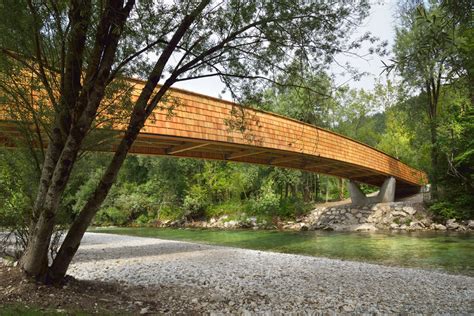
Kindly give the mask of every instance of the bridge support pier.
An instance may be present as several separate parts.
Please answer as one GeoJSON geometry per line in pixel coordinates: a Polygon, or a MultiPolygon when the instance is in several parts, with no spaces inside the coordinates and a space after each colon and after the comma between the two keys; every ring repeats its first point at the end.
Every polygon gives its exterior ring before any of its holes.
{"type": "Polygon", "coordinates": [[[386,179],[381,187],[379,192],[377,196],[368,197],[363,193],[358,184],[350,180],[348,184],[348,189],[352,200],[352,204],[357,205],[363,205],[379,203],[393,202],[395,200],[395,196],[396,182],[395,178],[391,177],[386,179]]]}

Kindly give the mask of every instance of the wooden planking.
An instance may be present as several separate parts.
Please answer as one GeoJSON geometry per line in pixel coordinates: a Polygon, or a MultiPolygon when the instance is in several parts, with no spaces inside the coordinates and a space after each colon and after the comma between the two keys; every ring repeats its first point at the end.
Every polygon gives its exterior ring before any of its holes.
{"type": "MultiPolygon", "coordinates": [[[[166,103],[161,105],[161,110],[156,110],[146,123],[132,151],[137,153],[156,155],[171,155],[209,159],[216,159],[277,165],[285,167],[329,173],[350,178],[362,179],[368,183],[379,183],[381,179],[389,175],[393,176],[407,185],[416,186],[426,183],[426,175],[373,148],[332,132],[271,113],[241,107],[233,103],[177,89],[170,89],[168,100],[177,100],[178,105],[173,111],[173,115],[169,117],[166,103]],[[245,122],[244,130],[230,130],[226,122],[238,119],[245,122]],[[242,116],[237,117],[231,114],[235,107],[242,116]]],[[[144,83],[136,80],[131,80],[135,86],[132,94],[135,99],[144,83]]],[[[114,130],[123,131],[126,125],[115,125],[114,130]]],[[[2,126],[0,132],[5,131],[2,126]]]]}
{"type": "MultiPolygon", "coordinates": [[[[177,136],[198,138],[203,137],[217,141],[226,141],[230,138],[235,143],[251,145],[308,154],[313,154],[332,159],[341,160],[369,167],[377,168],[380,172],[388,168],[388,174],[394,169],[401,176],[411,176],[407,173],[399,170],[398,162],[394,159],[373,149],[327,131],[304,125],[299,127],[296,121],[287,120],[285,128],[278,129],[274,126],[282,126],[282,117],[276,117],[276,124],[269,124],[265,125],[268,118],[275,119],[272,115],[247,109],[243,111],[254,112],[246,116],[253,118],[255,125],[250,120],[250,127],[247,133],[252,136],[253,143],[245,138],[245,134],[232,131],[228,131],[224,122],[230,118],[230,107],[226,108],[229,114],[225,115],[225,111],[218,112],[210,110],[207,105],[198,102],[194,102],[170,119],[166,119],[161,125],[170,130],[177,136]],[[207,113],[207,117],[199,119],[199,115],[194,115],[194,112],[207,113]],[[267,127],[266,131],[261,131],[262,127],[267,127]],[[197,106],[200,111],[193,111],[197,106]],[[320,140],[315,142],[315,137],[320,140]],[[206,125],[204,122],[212,122],[206,125]]],[[[155,120],[160,117],[155,115],[155,120]]],[[[150,126],[151,130],[156,126],[150,126]]]]}

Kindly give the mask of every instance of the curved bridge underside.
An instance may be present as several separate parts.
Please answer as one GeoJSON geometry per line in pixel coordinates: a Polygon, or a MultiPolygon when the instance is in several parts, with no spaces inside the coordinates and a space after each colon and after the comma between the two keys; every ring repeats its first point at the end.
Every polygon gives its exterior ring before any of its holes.
{"type": "MultiPolygon", "coordinates": [[[[397,182],[397,194],[402,195],[418,191],[420,186],[427,183],[426,173],[410,167],[395,158],[364,144],[330,131],[274,114],[242,107],[230,102],[178,89],[172,89],[167,99],[173,102],[173,111],[171,116],[165,104],[162,109],[155,111],[147,122],[131,151],[136,154],[172,156],[240,162],[275,166],[302,170],[345,178],[358,182],[381,186],[388,177],[394,177],[397,182]]],[[[8,123],[0,120],[0,143],[8,144],[8,123]]],[[[135,86],[133,96],[137,96],[142,86],[140,81],[132,81],[135,86]]],[[[115,144],[100,147],[104,151],[113,151],[115,144]]],[[[119,133],[123,127],[116,127],[119,133]]]]}

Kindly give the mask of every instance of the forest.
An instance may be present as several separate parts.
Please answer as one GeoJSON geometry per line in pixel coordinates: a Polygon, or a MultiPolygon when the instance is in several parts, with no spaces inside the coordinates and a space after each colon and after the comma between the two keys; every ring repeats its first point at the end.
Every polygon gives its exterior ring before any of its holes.
{"type": "MultiPolygon", "coordinates": [[[[473,217],[474,193],[474,138],[473,49],[473,33],[468,16],[464,17],[457,7],[445,5],[422,9],[407,15],[397,30],[393,64],[386,66],[386,71],[398,72],[399,80],[392,82],[382,74],[373,91],[344,88],[335,89],[333,79],[324,72],[308,75],[305,79],[315,83],[329,98],[300,87],[273,86],[249,98],[255,107],[277,113],[345,135],[381,150],[416,168],[428,171],[433,188],[433,201],[430,205],[431,211],[445,218],[469,219],[473,217]]],[[[95,217],[94,225],[152,225],[160,221],[181,219],[192,220],[227,215],[238,217],[243,214],[267,218],[295,218],[310,210],[314,203],[331,201],[347,198],[346,180],[307,172],[243,164],[162,157],[149,157],[128,155],[117,181],[95,217]]],[[[4,227],[24,227],[35,192],[40,173],[39,158],[27,147],[14,150],[2,149],[0,153],[0,218],[4,227]]],[[[68,225],[82,207],[97,184],[111,155],[86,151],[78,160],[61,202],[59,217],[61,225],[68,225]]],[[[365,191],[370,192],[375,189],[365,186],[365,191]]]]}
{"type": "MultiPolygon", "coordinates": [[[[47,278],[62,279],[88,225],[155,225],[161,221],[208,219],[226,214],[233,218],[251,215],[263,219],[293,219],[311,210],[315,203],[347,198],[346,180],[307,172],[242,164],[161,157],[136,156],[128,153],[146,119],[165,99],[166,93],[176,82],[211,76],[218,76],[239,103],[286,116],[331,130],[369,145],[429,174],[431,190],[430,210],[441,218],[472,219],[474,200],[474,44],[470,1],[443,1],[401,6],[395,42],[390,52],[369,35],[348,44],[347,33],[367,16],[369,5],[363,0],[361,6],[327,6],[324,2],[299,6],[290,1],[280,5],[231,2],[211,8],[209,2],[164,4],[152,11],[153,1],[142,1],[136,6],[137,14],[131,14],[135,1],[111,1],[106,11],[88,1],[61,2],[57,7],[55,1],[38,4],[30,1],[24,6],[8,2],[1,7],[0,36],[0,111],[18,118],[18,129],[24,133],[13,149],[0,148],[0,226],[24,236],[26,250],[20,266],[31,275],[44,276],[48,264],[46,257],[53,230],[70,229],[47,278]],[[380,55],[384,68],[373,90],[359,90],[337,85],[327,66],[336,53],[359,47],[363,41],[372,43],[371,54],[380,55]],[[114,120],[126,120],[128,127],[115,152],[108,154],[89,149],[107,140],[94,134],[94,125],[106,126],[111,122],[97,122],[101,110],[114,120]],[[147,77],[145,87],[134,104],[127,95],[102,110],[103,100],[123,88],[119,79],[128,76],[147,77]],[[33,105],[28,94],[16,80],[25,67],[35,74],[32,87],[40,101],[33,105]],[[49,131],[48,146],[34,146],[41,141],[40,128],[49,131]],[[167,17],[161,21],[163,34],[155,34],[156,15],[167,17]],[[182,58],[177,64],[168,64],[173,52],[182,58]],[[159,58],[153,64],[144,52],[155,53],[159,58]],[[159,80],[167,78],[155,93],[159,80]],[[44,104],[53,104],[54,112],[44,104]],[[146,46],[137,51],[138,44],[146,46]]],[[[369,192],[376,189],[366,186],[364,190],[369,192]]]]}

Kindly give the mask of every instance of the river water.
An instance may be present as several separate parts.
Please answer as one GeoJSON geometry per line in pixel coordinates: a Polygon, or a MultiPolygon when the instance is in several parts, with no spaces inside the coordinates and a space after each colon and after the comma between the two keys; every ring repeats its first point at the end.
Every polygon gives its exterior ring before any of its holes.
{"type": "Polygon", "coordinates": [[[109,228],[94,230],[102,232],[116,233],[139,236],[188,241],[244,248],[315,256],[376,263],[385,265],[405,267],[413,267],[474,276],[474,233],[423,232],[378,232],[374,233],[310,231],[304,232],[264,231],[240,230],[227,231],[219,230],[177,229],[147,228],[109,228]]]}

